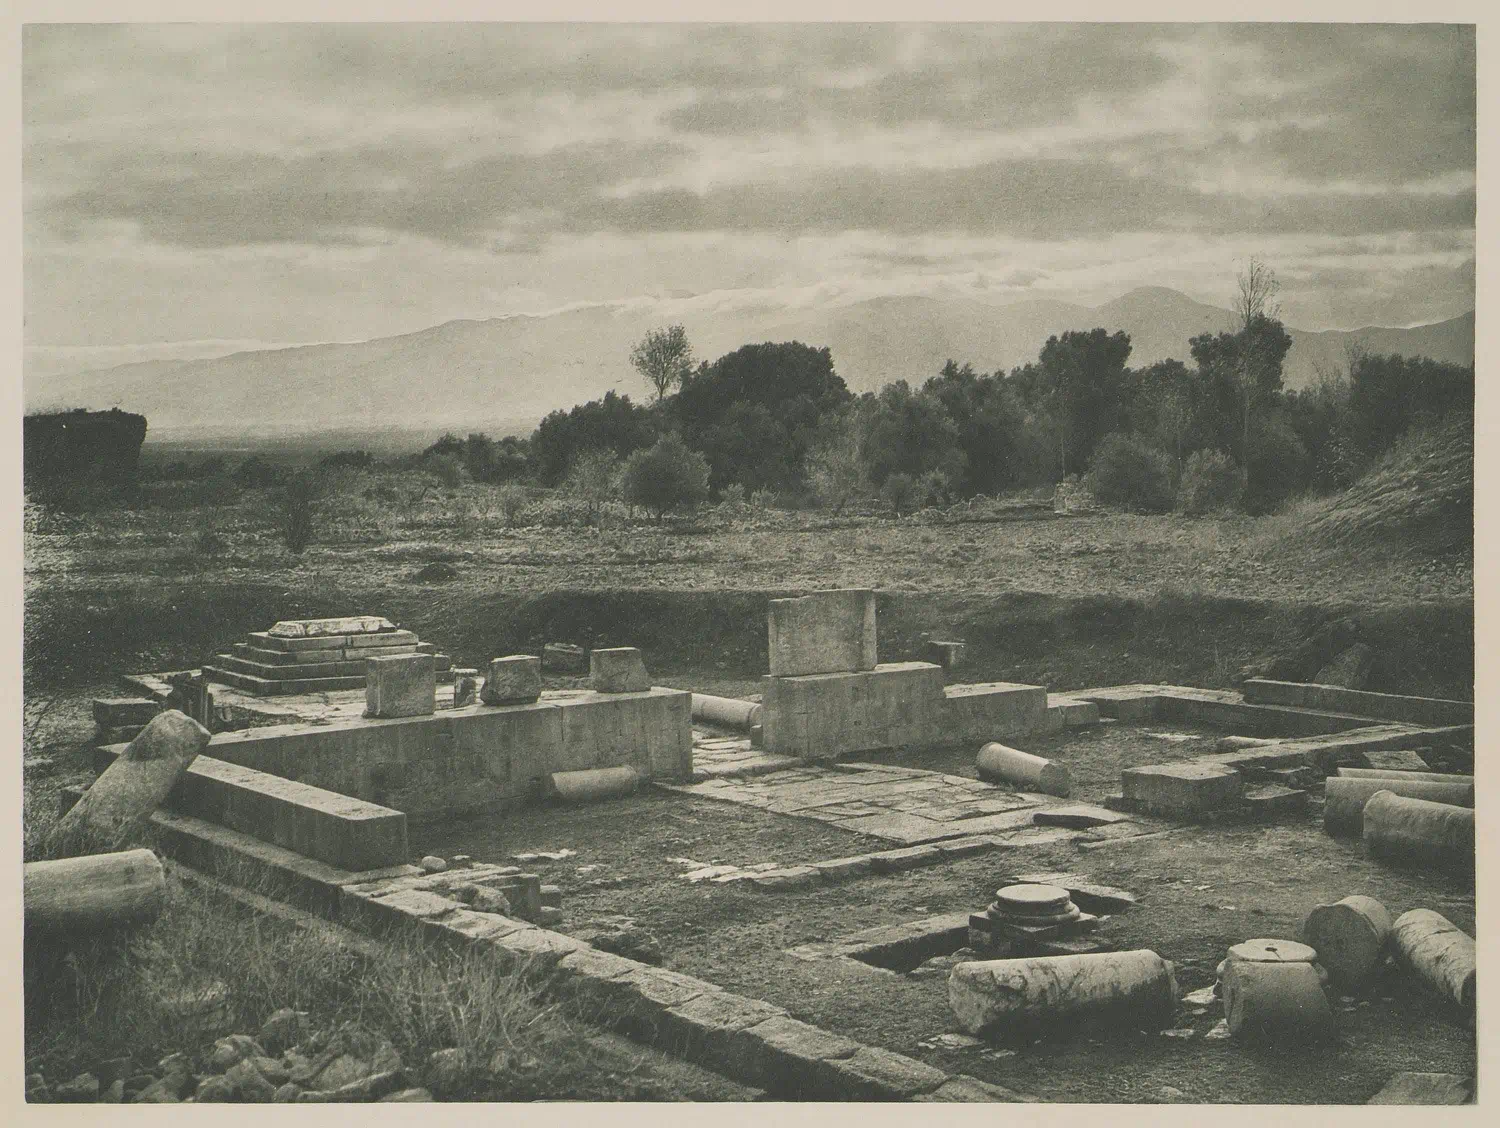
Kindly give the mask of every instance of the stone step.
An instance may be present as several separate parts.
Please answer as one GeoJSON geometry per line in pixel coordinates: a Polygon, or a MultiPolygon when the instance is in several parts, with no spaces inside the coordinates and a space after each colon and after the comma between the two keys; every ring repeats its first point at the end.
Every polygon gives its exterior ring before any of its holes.
{"type": "Polygon", "coordinates": [[[310,637],[283,637],[271,635],[267,632],[249,632],[248,638],[252,644],[260,648],[284,651],[298,651],[343,648],[348,646],[375,647],[416,644],[418,640],[414,632],[398,629],[387,631],[357,635],[333,635],[310,637]]]}
{"type": "Polygon", "coordinates": [[[324,692],[349,689],[364,689],[366,682],[365,675],[323,678],[272,680],[216,666],[204,666],[202,673],[207,679],[261,696],[272,696],[324,692]]]}
{"type": "Polygon", "coordinates": [[[298,680],[365,675],[365,664],[364,660],[352,661],[335,661],[316,663],[273,664],[256,661],[234,654],[220,654],[215,656],[216,667],[275,681],[298,680]]]}
{"type": "Polygon", "coordinates": [[[412,653],[434,653],[436,648],[433,644],[428,643],[394,646],[375,649],[348,647],[337,649],[293,651],[268,650],[248,643],[234,643],[233,650],[236,655],[247,660],[269,665],[312,665],[344,661],[362,661],[372,655],[386,655],[412,653]]]}

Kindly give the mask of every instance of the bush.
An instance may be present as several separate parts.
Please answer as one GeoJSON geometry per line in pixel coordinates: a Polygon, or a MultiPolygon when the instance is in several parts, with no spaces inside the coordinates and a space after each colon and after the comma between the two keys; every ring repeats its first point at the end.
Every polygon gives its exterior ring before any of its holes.
{"type": "Polygon", "coordinates": [[[709,465],[703,455],[688,449],[681,439],[674,435],[667,435],[647,450],[634,452],[626,462],[622,483],[625,500],[631,505],[646,508],[659,522],[667,511],[696,506],[708,496],[709,465]]]}
{"type": "Polygon", "coordinates": [[[898,518],[914,510],[918,502],[918,485],[911,475],[899,471],[889,475],[880,491],[881,498],[893,511],[898,518]]]}
{"type": "Polygon", "coordinates": [[[1199,450],[1188,458],[1180,480],[1177,497],[1177,509],[1185,514],[1196,515],[1231,509],[1238,504],[1241,486],[1239,469],[1229,456],[1217,450],[1199,450]]]}
{"type": "Polygon", "coordinates": [[[292,474],[284,487],[281,500],[282,528],[285,546],[294,555],[300,555],[312,542],[314,530],[314,514],[317,501],[321,494],[322,481],[314,471],[304,469],[292,474]]]}
{"type": "Polygon", "coordinates": [[[512,482],[498,487],[496,494],[496,501],[507,525],[512,527],[516,525],[521,515],[526,509],[529,499],[528,494],[524,487],[512,482]]]}
{"type": "Polygon", "coordinates": [[[365,450],[345,450],[332,453],[321,459],[319,466],[328,469],[349,469],[360,470],[372,468],[375,462],[374,456],[365,450]]]}
{"type": "Polygon", "coordinates": [[[458,455],[452,454],[441,454],[423,458],[427,469],[434,474],[446,489],[456,489],[462,484],[462,463],[458,455]]]}
{"type": "Polygon", "coordinates": [[[1096,499],[1103,504],[1149,512],[1167,512],[1173,507],[1173,465],[1170,456],[1137,436],[1113,433],[1102,439],[1096,450],[1088,479],[1090,488],[1096,499]]]}
{"type": "Polygon", "coordinates": [[[258,456],[251,456],[240,463],[234,473],[234,480],[241,488],[272,488],[281,484],[286,478],[288,474],[286,467],[272,463],[258,456]]]}
{"type": "Polygon", "coordinates": [[[587,520],[591,523],[597,522],[602,507],[614,499],[618,495],[620,473],[619,460],[612,451],[607,448],[582,454],[575,463],[567,478],[568,492],[584,503],[587,509],[587,520]]]}
{"type": "Polygon", "coordinates": [[[1299,436],[1284,423],[1273,419],[1252,434],[1249,461],[1249,483],[1244,502],[1246,509],[1255,514],[1265,513],[1275,509],[1291,496],[1304,490],[1309,483],[1307,451],[1299,436]]]}

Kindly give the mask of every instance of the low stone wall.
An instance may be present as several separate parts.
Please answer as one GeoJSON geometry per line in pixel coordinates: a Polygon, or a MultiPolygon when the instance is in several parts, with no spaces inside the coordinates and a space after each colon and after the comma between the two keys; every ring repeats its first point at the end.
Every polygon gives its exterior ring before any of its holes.
{"type": "Polygon", "coordinates": [[[417,819],[502,809],[536,793],[538,781],[555,772],[622,766],[635,767],[645,778],[688,779],[692,770],[690,692],[660,688],[638,693],[603,694],[590,691],[551,692],[532,705],[500,706],[475,705],[426,716],[386,719],[352,719],[325,725],[305,724],[263,727],[216,735],[207,750],[213,758],[400,810],[417,819]]]}
{"type": "Polygon", "coordinates": [[[927,662],[884,663],[869,671],[789,677],[765,676],[762,681],[764,747],[768,753],[796,756],[814,760],[830,760],[844,754],[907,745],[931,743],[940,738],[944,697],[942,668],[927,662]]]}
{"type": "Polygon", "coordinates": [[[1364,717],[1428,725],[1471,725],[1474,721],[1474,704],[1470,702],[1369,692],[1334,686],[1255,679],[1247,679],[1243,687],[1245,701],[1250,702],[1350,713],[1364,717]]]}
{"type": "MultiPolygon", "coordinates": [[[[209,821],[327,864],[355,872],[405,864],[408,854],[406,814],[376,804],[202,755],[195,759],[166,800],[169,810],[209,821]]],[[[124,750],[125,744],[99,749],[95,767],[101,771],[124,750]]]]}

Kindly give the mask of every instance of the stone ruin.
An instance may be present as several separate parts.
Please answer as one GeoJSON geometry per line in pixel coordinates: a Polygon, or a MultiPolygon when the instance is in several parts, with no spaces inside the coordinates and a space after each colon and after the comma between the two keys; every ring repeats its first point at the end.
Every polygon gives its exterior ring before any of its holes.
{"type": "Polygon", "coordinates": [[[233,644],[231,652],[216,655],[213,662],[203,668],[204,678],[260,696],[294,695],[366,687],[369,659],[411,655],[427,655],[437,680],[451,680],[451,659],[432,644],[421,642],[413,631],[400,629],[387,619],[376,616],[350,616],[341,618],[279,621],[266,631],[248,632],[244,641],[233,644]]]}

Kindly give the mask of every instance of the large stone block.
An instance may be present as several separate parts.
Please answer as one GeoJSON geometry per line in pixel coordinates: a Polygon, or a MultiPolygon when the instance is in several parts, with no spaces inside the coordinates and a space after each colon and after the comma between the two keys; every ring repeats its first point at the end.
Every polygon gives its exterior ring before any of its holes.
{"type": "Polygon", "coordinates": [[[767,752],[828,761],[846,753],[935,742],[941,738],[941,712],[943,700],[943,670],[930,662],[884,663],[867,672],[763,678],[763,715],[764,742],[767,752]]]}
{"type": "Polygon", "coordinates": [[[273,636],[289,638],[310,638],[322,636],[343,636],[395,630],[394,624],[380,616],[349,616],[339,618],[281,621],[275,624],[267,633],[273,636]]]}
{"type": "Polygon", "coordinates": [[[1046,727],[1048,704],[1047,688],[1014,683],[996,682],[946,686],[943,692],[942,713],[943,740],[949,742],[985,742],[1040,731],[1046,727]]]}
{"type": "Polygon", "coordinates": [[[1474,723],[1474,702],[1377,693],[1327,685],[1298,683],[1248,678],[1242,687],[1246,702],[1286,705],[1309,709],[1333,711],[1365,717],[1427,725],[1465,725],[1474,723]]]}
{"type": "Polygon", "coordinates": [[[1124,769],[1121,774],[1123,798],[1139,809],[1166,815],[1199,815],[1237,803],[1242,795],[1243,779],[1238,771],[1216,764],[1201,762],[1182,762],[1124,769]]]}
{"type": "Polygon", "coordinates": [[[491,660],[485,682],[480,695],[483,702],[488,705],[511,705],[535,702],[541,695],[541,662],[539,657],[526,655],[513,655],[491,660]]]}
{"type": "Polygon", "coordinates": [[[845,589],[814,593],[800,598],[770,600],[768,616],[769,671],[772,676],[786,677],[874,670],[877,664],[876,603],[874,592],[866,589],[845,589]]]}
{"type": "Polygon", "coordinates": [[[640,650],[631,646],[591,650],[590,655],[590,674],[592,687],[596,692],[609,693],[644,692],[650,689],[650,680],[640,650]]]}
{"type": "Polygon", "coordinates": [[[388,718],[427,715],[434,713],[436,708],[434,659],[432,655],[413,654],[370,658],[366,662],[366,716],[388,718]]]}

